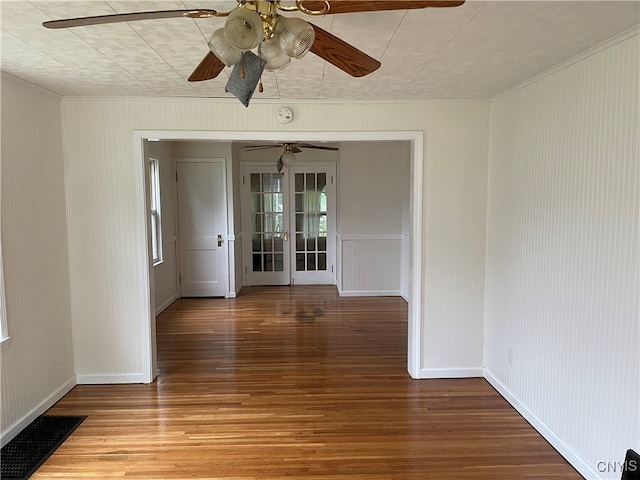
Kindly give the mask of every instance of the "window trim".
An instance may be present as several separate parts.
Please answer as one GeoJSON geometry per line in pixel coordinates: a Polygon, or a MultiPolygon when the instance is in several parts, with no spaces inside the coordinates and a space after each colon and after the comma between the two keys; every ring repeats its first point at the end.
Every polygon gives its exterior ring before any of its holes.
{"type": "Polygon", "coordinates": [[[161,204],[160,183],[160,170],[159,159],[153,157],[149,157],[148,162],[149,194],[149,213],[150,217],[149,222],[152,230],[155,224],[155,232],[150,230],[151,240],[151,249],[152,263],[154,267],[163,263],[163,248],[161,204]],[[154,246],[158,256],[153,256],[154,246]],[[156,240],[155,246],[153,240],[154,236],[156,240]]]}
{"type": "Polygon", "coordinates": [[[2,256],[2,252],[1,241],[0,244],[0,351],[4,351],[8,346],[11,338],[8,332],[6,308],[6,300],[4,284],[4,280],[2,256]]]}

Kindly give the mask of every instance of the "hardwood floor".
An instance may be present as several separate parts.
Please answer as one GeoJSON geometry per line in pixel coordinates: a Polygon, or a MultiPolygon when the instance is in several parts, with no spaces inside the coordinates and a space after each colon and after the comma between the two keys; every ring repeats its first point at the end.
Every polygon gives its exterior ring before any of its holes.
{"type": "Polygon", "coordinates": [[[89,417],[32,478],[37,479],[63,478],[226,479],[278,479],[282,478],[455,480],[580,479],[580,475],[482,379],[438,380],[412,380],[406,372],[407,304],[400,298],[340,298],[333,287],[257,287],[245,289],[238,299],[181,299],[157,318],[159,378],[149,385],[78,386],[48,412],[52,414],[83,414],[89,417]]]}

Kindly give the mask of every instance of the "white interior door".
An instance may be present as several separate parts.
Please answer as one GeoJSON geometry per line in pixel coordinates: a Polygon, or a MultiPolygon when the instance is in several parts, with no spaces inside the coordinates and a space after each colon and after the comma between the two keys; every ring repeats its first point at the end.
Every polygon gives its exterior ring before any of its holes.
{"type": "Polygon", "coordinates": [[[246,279],[246,285],[288,285],[290,281],[289,217],[286,213],[288,209],[288,189],[285,172],[278,173],[275,166],[266,166],[246,165],[243,170],[244,193],[243,198],[243,204],[244,228],[250,235],[244,251],[246,279]]]}
{"type": "Polygon", "coordinates": [[[292,280],[294,284],[335,284],[334,277],[336,231],[335,182],[335,164],[314,164],[299,162],[293,170],[291,191],[293,195],[291,217],[292,233],[292,280]]]}
{"type": "Polygon", "coordinates": [[[180,291],[182,297],[213,297],[226,296],[228,277],[226,239],[226,192],[223,160],[213,160],[204,162],[176,162],[178,199],[180,270],[180,291]]]}

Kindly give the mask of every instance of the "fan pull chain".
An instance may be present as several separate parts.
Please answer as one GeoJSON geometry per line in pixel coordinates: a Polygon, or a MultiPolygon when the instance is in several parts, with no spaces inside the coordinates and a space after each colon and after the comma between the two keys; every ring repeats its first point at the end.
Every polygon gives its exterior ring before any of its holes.
{"type": "MultiPolygon", "coordinates": [[[[264,89],[262,81],[262,70],[260,74],[260,79],[258,87],[259,92],[262,93],[263,93],[264,89]]],[[[262,41],[258,46],[258,55],[261,59],[262,58],[261,49],[262,45],[262,41]]]]}

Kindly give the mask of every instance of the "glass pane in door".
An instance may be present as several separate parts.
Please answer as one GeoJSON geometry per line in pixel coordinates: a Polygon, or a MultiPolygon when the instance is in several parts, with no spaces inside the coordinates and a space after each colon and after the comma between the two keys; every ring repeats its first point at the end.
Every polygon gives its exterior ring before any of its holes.
{"type": "Polygon", "coordinates": [[[250,178],[251,191],[252,245],[252,266],[253,272],[282,272],[284,268],[284,245],[282,236],[284,216],[283,199],[284,174],[280,173],[251,173],[250,178]]]}
{"type": "Polygon", "coordinates": [[[296,271],[327,271],[327,173],[295,173],[295,180],[295,257],[296,271]]]}

